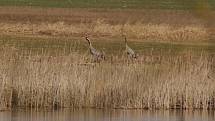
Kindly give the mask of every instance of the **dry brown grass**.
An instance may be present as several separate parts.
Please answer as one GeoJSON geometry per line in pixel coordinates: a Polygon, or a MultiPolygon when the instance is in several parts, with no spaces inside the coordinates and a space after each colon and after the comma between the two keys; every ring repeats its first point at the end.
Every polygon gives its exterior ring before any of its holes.
{"type": "MultiPolygon", "coordinates": [[[[187,51],[185,55],[171,56],[158,55],[142,56],[136,61],[132,62],[124,57],[120,57],[114,56],[110,59],[100,64],[93,64],[88,62],[90,57],[77,53],[73,53],[67,56],[26,55],[24,51],[19,54],[15,48],[5,47],[0,49],[0,109],[15,107],[47,108],[68,107],[85,107],[108,108],[133,108],[164,109],[177,108],[190,109],[194,108],[209,109],[215,108],[215,74],[214,59],[203,54],[199,57],[194,56],[187,51]]],[[[185,11],[153,10],[114,10],[72,9],[54,9],[10,8],[12,9],[7,8],[0,8],[0,28],[1,34],[28,36],[49,36],[58,37],[65,36],[72,37],[76,36],[80,37],[86,33],[96,36],[120,37],[124,32],[130,38],[134,38],[138,40],[169,41],[203,41],[208,39],[208,28],[204,25],[204,21],[200,20],[190,13],[185,11]]]]}
{"type": "Polygon", "coordinates": [[[146,24],[150,23],[155,24],[167,24],[179,26],[188,25],[202,25],[206,22],[200,18],[202,17],[191,11],[177,10],[152,9],[100,9],[96,9],[90,8],[92,9],[88,9],[80,8],[82,9],[74,8],[71,9],[67,8],[46,8],[26,7],[0,7],[0,22],[19,23],[27,23],[25,22],[36,23],[46,22],[51,23],[61,21],[69,24],[78,23],[91,23],[97,20],[98,19],[102,19],[106,22],[110,24],[120,24],[125,23],[129,21],[130,23],[141,22],[146,24]]]}
{"type": "Polygon", "coordinates": [[[13,35],[17,35],[17,34],[25,36],[28,35],[59,36],[75,36],[79,37],[84,35],[86,33],[96,36],[117,37],[121,37],[122,33],[126,34],[128,37],[133,38],[138,40],[159,41],[203,41],[208,40],[209,33],[208,35],[207,30],[204,26],[183,26],[177,27],[166,24],[151,24],[137,23],[131,24],[127,23],[123,24],[112,25],[104,22],[104,20],[99,19],[93,23],[89,23],[87,24],[83,23],[77,24],[67,24],[63,22],[51,23],[45,23],[37,24],[27,23],[23,24],[19,23],[14,24],[8,23],[0,23],[0,29],[1,33],[6,34],[13,35]]]}
{"type": "Polygon", "coordinates": [[[0,62],[0,107],[8,108],[20,106],[20,107],[43,108],[74,107],[116,108],[135,108],[158,109],[167,109],[174,108],[191,109],[195,108],[206,109],[210,109],[215,108],[215,80],[214,75],[215,71],[214,64],[215,59],[205,56],[196,57],[189,53],[179,56],[171,56],[163,57],[161,54],[161,58],[155,61],[153,56],[145,57],[141,56],[137,62],[129,62],[125,57],[113,57],[111,63],[109,61],[98,64],[87,63],[89,61],[87,56],[74,53],[68,56],[57,56],[55,57],[39,55],[33,56],[23,56],[14,49],[4,47],[0,52],[1,57],[0,62]],[[145,60],[144,58],[148,58],[150,61],[145,60]],[[117,60],[122,60],[118,63],[116,63],[117,60]]]}
{"type": "MultiPolygon", "coordinates": [[[[117,37],[121,36],[122,32],[125,33],[130,37],[134,39],[154,41],[193,41],[206,40],[214,34],[213,27],[210,23],[214,23],[203,18],[194,12],[190,11],[176,10],[167,10],[157,9],[159,10],[141,9],[137,10],[133,9],[82,9],[52,8],[16,7],[0,7],[0,34],[18,35],[24,36],[28,35],[33,36],[76,36],[80,37],[85,33],[89,33],[96,36],[102,36],[117,37]]],[[[211,14],[214,15],[213,11],[211,14]]]]}

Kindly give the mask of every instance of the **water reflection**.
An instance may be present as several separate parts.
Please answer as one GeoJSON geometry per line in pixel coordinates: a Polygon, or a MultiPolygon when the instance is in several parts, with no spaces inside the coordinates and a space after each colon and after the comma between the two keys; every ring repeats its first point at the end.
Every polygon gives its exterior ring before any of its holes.
{"type": "Polygon", "coordinates": [[[69,109],[53,111],[48,111],[24,110],[18,109],[10,111],[0,112],[0,121],[214,121],[215,119],[215,112],[213,111],[183,111],[179,110],[159,111],[137,110],[121,110],[117,109],[113,110],[91,109],[79,109],[73,110],[69,109]]]}

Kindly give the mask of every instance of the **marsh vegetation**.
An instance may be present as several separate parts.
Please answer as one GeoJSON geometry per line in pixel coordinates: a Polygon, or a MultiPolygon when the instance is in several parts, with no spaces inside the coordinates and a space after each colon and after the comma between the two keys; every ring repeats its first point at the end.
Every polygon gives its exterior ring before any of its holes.
{"type": "Polygon", "coordinates": [[[104,62],[98,63],[91,63],[90,57],[87,53],[81,54],[76,51],[72,52],[69,54],[55,56],[46,54],[46,52],[38,54],[33,53],[33,50],[20,51],[13,47],[3,47],[0,52],[1,56],[1,75],[1,79],[0,83],[1,87],[0,95],[1,99],[1,107],[7,108],[16,107],[46,108],[75,107],[113,108],[133,108],[156,109],[164,109],[175,108],[188,109],[193,108],[210,109],[214,109],[214,81],[214,72],[214,55],[203,51],[199,54],[189,51],[176,55],[160,53],[152,53],[148,55],[142,55],[136,60],[129,60],[126,56],[118,54],[114,55],[109,55],[109,59],[104,62]]]}
{"type": "MultiPolygon", "coordinates": [[[[212,19],[207,19],[215,13],[210,11],[206,16],[204,12],[210,9],[205,8],[202,14],[196,9],[187,11],[186,8],[169,10],[162,6],[157,9],[101,9],[87,8],[95,3],[90,4],[79,4],[85,5],[83,9],[77,8],[59,8],[9,7],[0,7],[0,58],[0,109],[10,109],[14,107],[47,108],[55,109],[68,107],[73,108],[91,107],[96,108],[122,108],[127,109],[131,108],[148,109],[215,109],[215,64],[214,23],[212,19]],[[107,60],[97,63],[93,63],[89,53],[87,44],[83,37],[86,33],[90,35],[94,46],[99,49],[105,48],[107,60]],[[125,48],[124,41],[122,37],[123,33],[127,36],[129,45],[139,54],[138,59],[134,60],[128,59],[124,52],[125,48]]],[[[32,1],[31,5],[42,4],[47,7],[67,7],[64,0],[61,5],[54,2],[50,4],[40,1],[32,1]]],[[[15,2],[11,0],[9,1],[0,1],[4,5],[11,5],[15,2]]],[[[120,4],[108,4],[107,8],[117,7],[120,4]]],[[[25,5],[29,2],[19,2],[15,5],[25,5]]],[[[168,3],[175,3],[180,4],[172,0],[168,3]]],[[[150,5],[148,0],[145,4],[150,5]]],[[[127,8],[134,8],[133,5],[127,8]]],[[[134,5],[144,5],[138,3],[134,5]]],[[[152,4],[155,8],[157,4],[152,4]]]]}

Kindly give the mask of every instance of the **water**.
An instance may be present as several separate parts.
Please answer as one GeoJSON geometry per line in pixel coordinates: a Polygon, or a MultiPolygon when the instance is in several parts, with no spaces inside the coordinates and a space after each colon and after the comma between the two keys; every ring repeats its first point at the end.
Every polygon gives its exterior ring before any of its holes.
{"type": "Polygon", "coordinates": [[[135,110],[130,110],[114,109],[110,110],[96,109],[81,109],[75,110],[69,109],[61,110],[49,111],[41,110],[43,111],[27,110],[22,110],[18,109],[20,110],[16,110],[0,112],[0,121],[215,121],[215,111],[189,111],[175,110],[163,111],[135,110]]]}

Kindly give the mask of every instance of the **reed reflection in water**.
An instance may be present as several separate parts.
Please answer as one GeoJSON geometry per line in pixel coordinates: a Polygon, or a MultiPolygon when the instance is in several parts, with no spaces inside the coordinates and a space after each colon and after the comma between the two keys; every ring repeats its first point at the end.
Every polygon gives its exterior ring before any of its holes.
{"type": "Polygon", "coordinates": [[[114,109],[110,110],[98,109],[69,109],[50,111],[44,110],[40,111],[32,110],[27,110],[15,109],[11,111],[8,111],[0,112],[0,121],[214,121],[215,119],[215,112],[213,111],[191,111],[173,110],[163,111],[135,110],[128,110],[114,109]]]}

